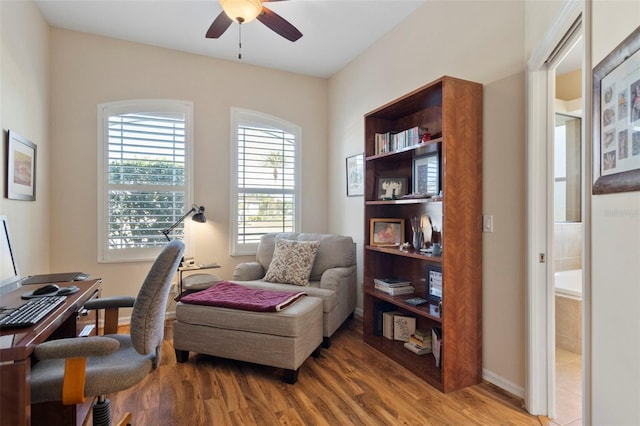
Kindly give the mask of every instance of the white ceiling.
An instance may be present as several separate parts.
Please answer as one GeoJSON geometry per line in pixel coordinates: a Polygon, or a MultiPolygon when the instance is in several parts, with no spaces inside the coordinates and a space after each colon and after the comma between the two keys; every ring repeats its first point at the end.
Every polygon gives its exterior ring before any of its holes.
{"type": "MultiPolygon", "coordinates": [[[[400,23],[427,0],[290,0],[267,3],[270,9],[289,21],[303,33],[303,37],[293,43],[276,34],[257,20],[242,25],[242,63],[256,65],[319,77],[329,77],[365,51],[373,43],[400,23]]],[[[235,23],[218,39],[205,39],[205,33],[222,9],[218,0],[34,0],[51,26],[234,61],[238,61],[239,25],[235,23]]]]}

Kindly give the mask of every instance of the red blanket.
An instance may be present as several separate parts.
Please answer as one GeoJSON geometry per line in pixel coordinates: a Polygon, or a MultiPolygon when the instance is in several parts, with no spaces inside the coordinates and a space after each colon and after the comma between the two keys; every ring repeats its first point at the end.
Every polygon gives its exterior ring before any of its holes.
{"type": "Polygon", "coordinates": [[[293,303],[306,294],[305,292],[293,292],[271,291],[248,288],[240,285],[224,281],[214,286],[202,291],[190,294],[181,298],[180,301],[184,303],[229,308],[252,311],[273,312],[280,311],[293,303]]]}

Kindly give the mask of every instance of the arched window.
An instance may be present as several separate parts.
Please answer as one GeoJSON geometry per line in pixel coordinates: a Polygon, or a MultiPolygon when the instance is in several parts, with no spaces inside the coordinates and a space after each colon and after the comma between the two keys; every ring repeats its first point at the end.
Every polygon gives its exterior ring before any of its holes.
{"type": "Polygon", "coordinates": [[[301,131],[300,127],[272,116],[238,108],[232,108],[231,113],[232,142],[231,215],[231,255],[253,254],[262,235],[273,232],[295,232],[299,231],[300,193],[299,164],[301,131]]]}

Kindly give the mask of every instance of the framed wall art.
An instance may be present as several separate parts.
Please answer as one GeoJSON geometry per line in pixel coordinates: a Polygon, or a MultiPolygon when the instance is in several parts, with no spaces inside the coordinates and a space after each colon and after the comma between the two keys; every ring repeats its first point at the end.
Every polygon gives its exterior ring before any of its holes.
{"type": "Polygon", "coordinates": [[[360,153],[346,158],[347,193],[347,196],[360,196],[364,195],[364,154],[360,153]]]}
{"type": "Polygon", "coordinates": [[[404,219],[392,218],[370,218],[370,246],[400,246],[405,242],[404,233],[404,219]]]}
{"type": "Polygon", "coordinates": [[[34,201],[36,196],[36,160],[37,146],[27,139],[21,136],[12,130],[8,130],[7,139],[7,154],[6,197],[10,199],[29,201],[34,201]]]}
{"type": "Polygon", "coordinates": [[[593,69],[593,194],[601,194],[634,191],[640,190],[640,26],[630,35],[593,69]]]}

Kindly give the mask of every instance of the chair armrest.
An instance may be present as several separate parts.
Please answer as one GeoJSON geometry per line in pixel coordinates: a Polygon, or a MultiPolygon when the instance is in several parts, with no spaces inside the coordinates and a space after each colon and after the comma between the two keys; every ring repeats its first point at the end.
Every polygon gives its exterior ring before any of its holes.
{"type": "Polygon", "coordinates": [[[120,345],[119,341],[110,337],[98,336],[91,337],[59,339],[45,342],[37,345],[34,351],[36,358],[40,360],[51,359],[78,358],[81,357],[104,356],[117,351],[120,345]]]}
{"type": "Polygon", "coordinates": [[[349,285],[351,282],[355,286],[355,279],[356,266],[351,266],[349,267],[339,267],[327,269],[321,276],[320,285],[321,288],[337,291],[343,286],[349,285]]]}
{"type": "Polygon", "coordinates": [[[112,297],[100,298],[90,300],[84,303],[84,308],[89,310],[104,309],[105,314],[103,330],[105,335],[110,334],[117,334],[119,314],[119,308],[133,307],[136,299],[135,297],[127,296],[116,296],[112,297]]]}
{"type": "Polygon", "coordinates": [[[133,307],[135,301],[135,297],[129,296],[113,296],[115,297],[98,298],[90,300],[84,303],[84,308],[91,310],[104,309],[109,309],[125,307],[133,307]]]}
{"type": "Polygon", "coordinates": [[[233,275],[233,281],[248,281],[260,279],[264,277],[265,273],[264,269],[260,263],[256,261],[257,262],[245,262],[237,265],[234,270],[233,275]]]}

